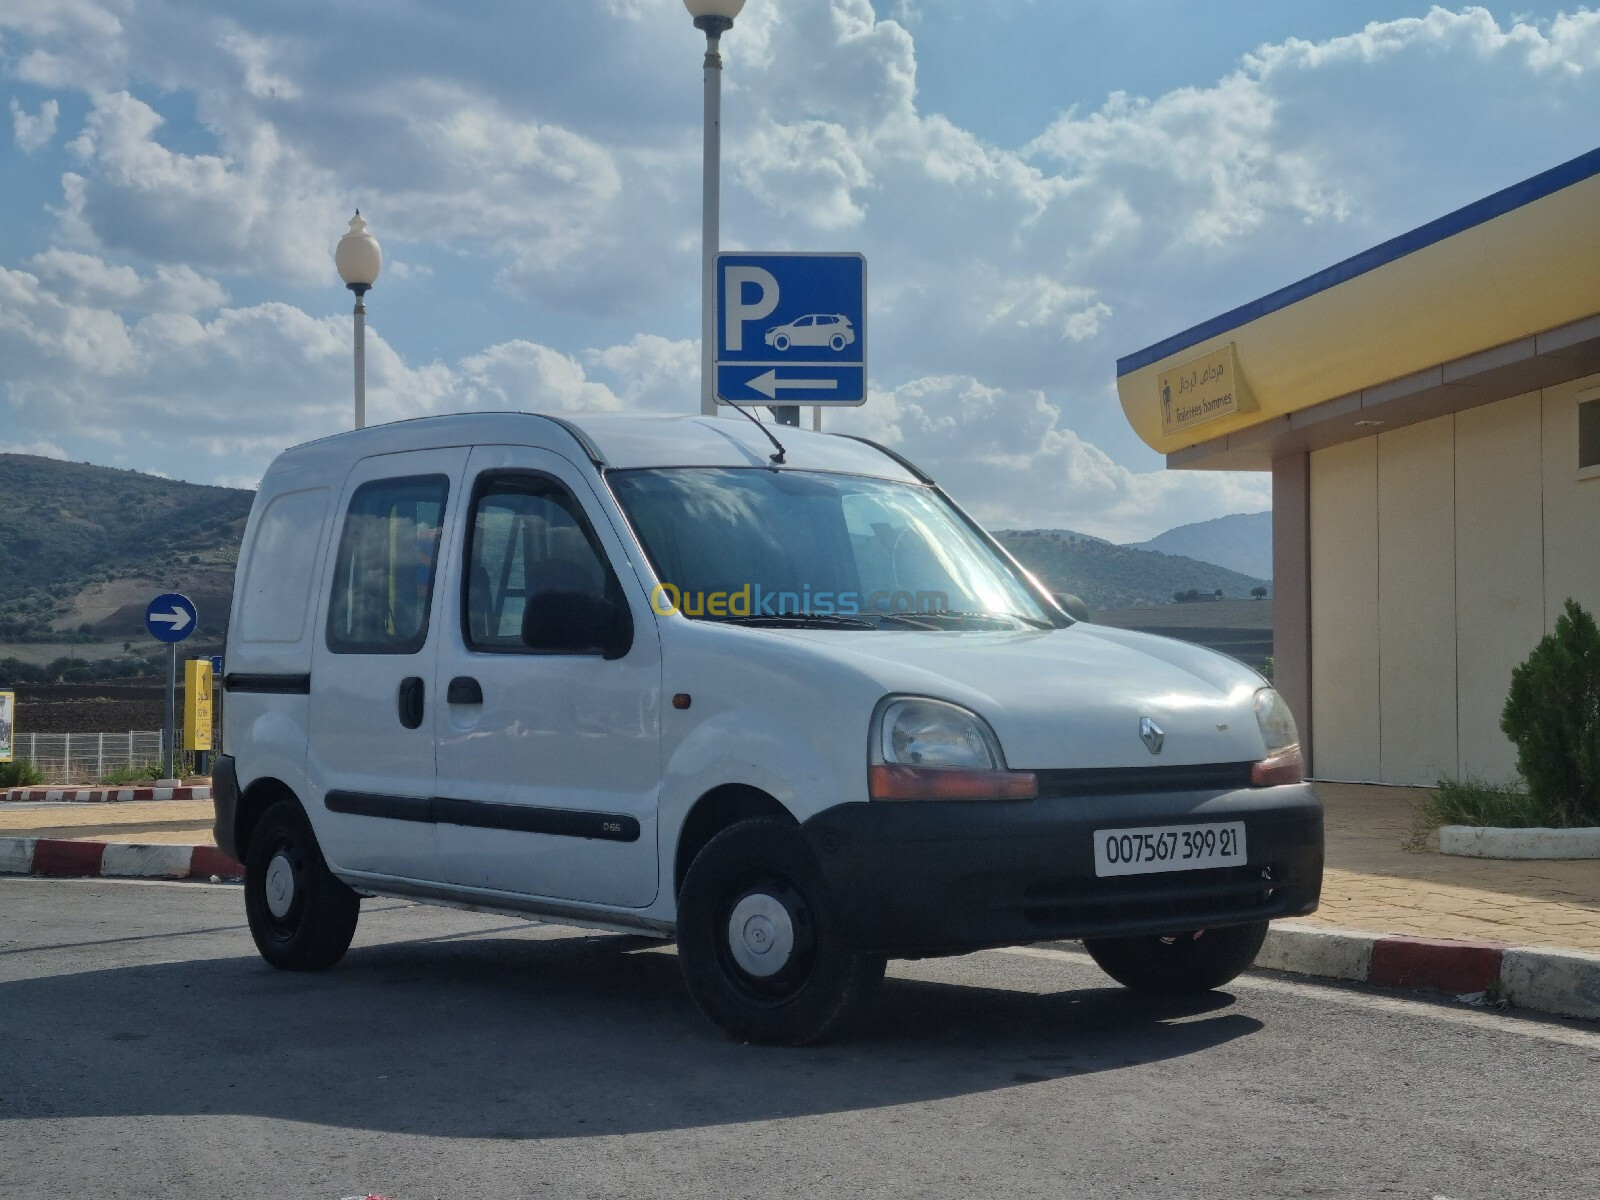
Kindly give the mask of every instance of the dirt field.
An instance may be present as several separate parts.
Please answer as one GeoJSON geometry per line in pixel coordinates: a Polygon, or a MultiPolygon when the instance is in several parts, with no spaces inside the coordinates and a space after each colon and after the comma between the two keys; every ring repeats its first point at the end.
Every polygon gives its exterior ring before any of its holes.
{"type": "MultiPolygon", "coordinates": [[[[164,724],[164,684],[154,683],[143,685],[24,685],[16,688],[16,727],[19,732],[55,733],[151,731],[162,729],[164,724]]],[[[180,684],[178,701],[181,720],[182,689],[180,684]]]]}

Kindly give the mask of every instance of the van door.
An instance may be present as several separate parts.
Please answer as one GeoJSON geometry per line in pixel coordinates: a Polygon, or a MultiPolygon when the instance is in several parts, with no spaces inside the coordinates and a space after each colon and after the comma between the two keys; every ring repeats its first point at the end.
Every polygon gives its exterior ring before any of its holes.
{"type": "Polygon", "coordinates": [[[646,907],[657,891],[656,803],[660,776],[660,650],[645,594],[593,489],[570,461],[550,451],[515,447],[478,447],[471,452],[461,546],[453,553],[448,583],[453,617],[440,631],[433,720],[437,736],[438,837],[445,880],[458,886],[627,907],[646,907]],[[626,654],[608,660],[599,652],[535,653],[523,642],[523,616],[532,600],[535,616],[574,593],[624,604],[632,627],[626,654]]]}
{"type": "Polygon", "coordinates": [[[432,713],[443,700],[432,690],[441,600],[436,582],[468,450],[451,448],[369,457],[356,465],[345,484],[312,659],[308,771],[311,813],[324,855],[337,868],[422,880],[436,876],[438,848],[431,815],[435,776],[432,713]]]}

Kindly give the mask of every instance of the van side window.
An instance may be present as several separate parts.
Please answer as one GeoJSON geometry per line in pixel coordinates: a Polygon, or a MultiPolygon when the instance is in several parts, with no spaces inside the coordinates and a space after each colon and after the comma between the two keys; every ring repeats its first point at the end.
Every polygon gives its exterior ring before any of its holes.
{"type": "Polygon", "coordinates": [[[441,527],[449,484],[443,474],[372,481],[361,485],[352,496],[339,547],[327,625],[327,645],[331,652],[350,654],[410,654],[420,651],[426,641],[441,527]]]}
{"type": "Polygon", "coordinates": [[[523,617],[529,596],[540,591],[576,593],[625,605],[621,589],[576,499],[563,485],[547,477],[522,473],[481,478],[476,491],[466,555],[463,604],[463,636],[469,649],[494,652],[524,652],[523,617]]]}

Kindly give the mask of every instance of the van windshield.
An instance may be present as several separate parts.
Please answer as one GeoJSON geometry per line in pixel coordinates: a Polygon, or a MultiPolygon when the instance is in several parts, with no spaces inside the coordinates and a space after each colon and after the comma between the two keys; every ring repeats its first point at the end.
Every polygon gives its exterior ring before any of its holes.
{"type": "Polygon", "coordinates": [[[676,468],[613,471],[606,477],[661,580],[650,599],[657,612],[679,611],[692,618],[762,625],[802,625],[870,629],[999,629],[1046,628],[1069,622],[1045,607],[1014,569],[931,488],[874,478],[799,470],[676,468]]]}

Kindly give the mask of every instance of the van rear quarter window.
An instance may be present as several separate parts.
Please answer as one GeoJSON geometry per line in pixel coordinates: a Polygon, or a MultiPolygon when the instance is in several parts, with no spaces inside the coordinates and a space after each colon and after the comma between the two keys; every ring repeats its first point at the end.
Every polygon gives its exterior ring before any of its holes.
{"type": "Polygon", "coordinates": [[[333,653],[366,654],[408,654],[418,652],[426,642],[442,521],[450,483],[445,475],[427,475],[372,481],[357,487],[347,511],[335,568],[327,624],[327,645],[333,653]]]}
{"type": "Polygon", "coordinates": [[[260,518],[242,588],[242,599],[236,636],[246,644],[295,644],[304,638],[313,589],[307,586],[324,540],[324,528],[330,500],[326,487],[287,492],[272,499],[260,518]]]}

